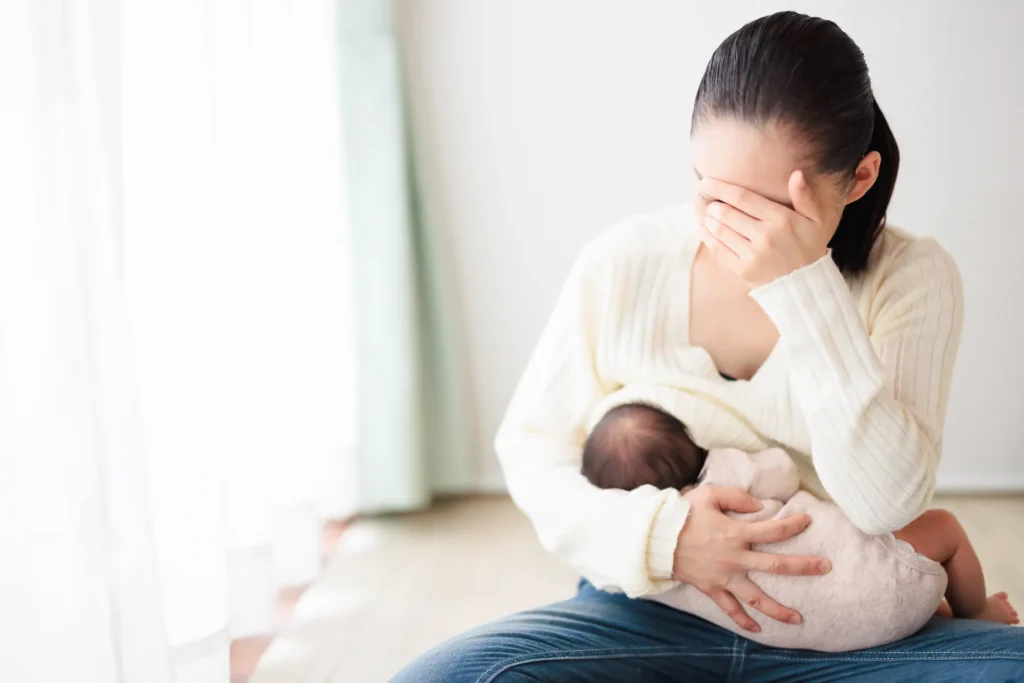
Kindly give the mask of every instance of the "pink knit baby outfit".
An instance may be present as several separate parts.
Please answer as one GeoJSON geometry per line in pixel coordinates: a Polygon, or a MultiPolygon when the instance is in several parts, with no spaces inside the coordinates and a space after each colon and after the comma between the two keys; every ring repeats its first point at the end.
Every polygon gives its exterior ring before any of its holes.
{"type": "Polygon", "coordinates": [[[893,642],[915,633],[933,616],[945,592],[947,577],[940,564],[915,552],[911,546],[888,535],[870,536],[857,529],[835,504],[822,501],[806,491],[800,491],[798,472],[791,458],[779,448],[749,454],[735,449],[711,449],[700,483],[742,487],[764,502],[764,509],[755,513],[730,515],[748,521],[776,519],[807,512],[813,520],[805,531],[783,542],[753,546],[757,550],[783,554],[821,556],[832,561],[832,570],[825,576],[796,577],[750,572],[751,579],[776,601],[801,613],[802,625],[783,624],[749,607],[746,612],[761,626],[760,634],[741,630],[709,597],[686,583],[649,598],[696,615],[750,639],[770,646],[836,652],[867,648],[893,642]]]}

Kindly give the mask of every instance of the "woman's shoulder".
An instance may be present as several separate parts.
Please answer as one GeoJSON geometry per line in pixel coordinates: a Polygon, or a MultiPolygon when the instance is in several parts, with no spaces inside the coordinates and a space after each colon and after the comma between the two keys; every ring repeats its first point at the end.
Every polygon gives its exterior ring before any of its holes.
{"type": "Polygon", "coordinates": [[[927,279],[960,279],[960,273],[955,261],[946,249],[933,237],[915,235],[899,227],[886,225],[874,248],[869,262],[868,273],[878,278],[888,278],[899,272],[916,271],[920,277],[927,279]]]}
{"type": "Polygon", "coordinates": [[[867,271],[863,277],[865,281],[863,291],[870,294],[878,305],[932,295],[939,295],[951,306],[960,307],[963,286],[960,272],[954,259],[944,247],[933,237],[915,235],[898,227],[886,225],[872,252],[867,271]]]}
{"type": "Polygon", "coordinates": [[[585,258],[607,265],[629,265],[656,259],[675,258],[698,238],[694,225],[694,219],[691,204],[684,203],[657,210],[634,215],[622,220],[603,230],[585,245],[583,252],[585,258]]]}

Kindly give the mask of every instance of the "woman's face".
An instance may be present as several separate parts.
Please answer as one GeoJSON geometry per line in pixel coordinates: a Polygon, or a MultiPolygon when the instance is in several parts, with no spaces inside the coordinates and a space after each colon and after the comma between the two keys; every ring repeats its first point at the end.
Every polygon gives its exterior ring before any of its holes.
{"type": "Polygon", "coordinates": [[[803,170],[808,183],[826,214],[822,228],[829,242],[834,234],[849,194],[849,187],[834,176],[817,174],[809,170],[812,165],[807,147],[787,128],[779,125],[757,126],[730,118],[717,118],[700,122],[691,139],[691,154],[694,176],[693,205],[698,224],[703,224],[709,199],[699,193],[697,185],[702,177],[710,177],[743,187],[782,205],[792,208],[787,186],[791,175],[795,170],[803,170]]]}

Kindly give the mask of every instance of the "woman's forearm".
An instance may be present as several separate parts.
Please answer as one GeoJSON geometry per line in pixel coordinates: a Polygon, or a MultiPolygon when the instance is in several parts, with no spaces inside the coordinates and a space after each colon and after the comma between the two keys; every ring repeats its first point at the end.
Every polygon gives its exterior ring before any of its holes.
{"type": "Polygon", "coordinates": [[[806,417],[815,469],[827,491],[856,525],[869,534],[901,529],[924,509],[933,492],[951,376],[960,337],[962,295],[958,272],[937,245],[903,271],[903,277],[894,277],[875,298],[889,307],[875,315],[869,336],[840,272],[829,256],[751,293],[776,324],[791,371],[792,387],[806,417]]]}
{"type": "Polygon", "coordinates": [[[530,519],[543,546],[563,559],[598,588],[621,591],[632,597],[657,593],[671,585],[672,561],[677,537],[685,521],[689,505],[676,490],[660,490],[648,485],[629,491],[596,488],[580,474],[577,455],[539,434],[532,434],[521,424],[506,423],[499,432],[495,445],[512,499],[530,519]]]}
{"type": "Polygon", "coordinates": [[[616,253],[596,243],[585,249],[573,268],[510,403],[496,438],[495,446],[511,496],[532,521],[542,543],[598,587],[621,591],[633,597],[658,592],[671,575],[675,538],[664,538],[682,528],[689,506],[676,490],[659,490],[649,485],[630,491],[599,489],[581,475],[582,449],[589,418],[609,391],[596,374],[595,345],[608,292],[609,256],[616,253]]]}

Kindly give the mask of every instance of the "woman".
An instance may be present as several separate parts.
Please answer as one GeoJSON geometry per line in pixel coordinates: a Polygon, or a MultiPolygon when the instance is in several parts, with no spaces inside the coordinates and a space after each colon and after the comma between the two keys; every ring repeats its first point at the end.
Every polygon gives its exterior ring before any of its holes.
{"type": "Polygon", "coordinates": [[[575,598],[488,624],[433,649],[398,675],[398,681],[517,681],[872,680],[1010,680],[1013,672],[1024,678],[1024,631],[988,623],[936,618],[912,638],[872,650],[837,655],[763,647],[689,615],[639,598],[682,581],[698,586],[743,628],[758,628],[745,610],[756,610],[782,621],[799,624],[800,614],[766,596],[746,574],[753,570],[804,576],[828,572],[828,558],[778,556],[750,550],[751,545],[790,537],[810,523],[806,517],[746,524],[723,513],[755,510],[760,504],[741,490],[703,486],[687,494],[645,487],[631,491],[595,489],[579,474],[581,445],[603,398],[622,385],[638,382],[663,383],[692,390],[689,426],[694,439],[706,447],[782,443],[801,461],[803,486],[836,502],[856,525],[872,535],[899,529],[925,509],[934,488],[950,381],[961,329],[962,290],[955,264],[934,240],[919,239],[883,225],[898,170],[898,146],[873,96],[862,52],[833,22],[787,12],[753,21],[725,40],[711,58],[697,94],[691,127],[695,211],[675,209],[634,218],[603,234],[585,248],[567,282],[510,406],[496,443],[513,499],[530,516],[544,545],[564,558],[585,577],[575,598]]]}

